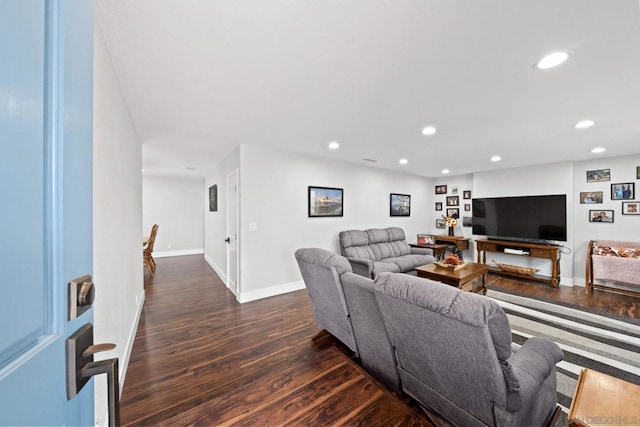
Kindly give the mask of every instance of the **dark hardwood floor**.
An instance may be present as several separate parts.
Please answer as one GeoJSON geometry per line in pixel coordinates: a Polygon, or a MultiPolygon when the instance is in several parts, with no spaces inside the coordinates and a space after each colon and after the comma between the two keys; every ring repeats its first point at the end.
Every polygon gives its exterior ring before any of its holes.
{"type": "MultiPolygon", "coordinates": [[[[430,425],[429,419],[412,400],[396,396],[361,369],[348,349],[328,334],[318,332],[307,295],[303,290],[240,305],[200,255],[157,259],[156,277],[145,276],[146,298],[121,398],[121,421],[123,425],[430,425]]],[[[552,287],[543,283],[524,281],[490,274],[488,288],[510,290],[633,318],[640,318],[640,299],[599,291],[587,298],[583,288],[552,287]]]]}

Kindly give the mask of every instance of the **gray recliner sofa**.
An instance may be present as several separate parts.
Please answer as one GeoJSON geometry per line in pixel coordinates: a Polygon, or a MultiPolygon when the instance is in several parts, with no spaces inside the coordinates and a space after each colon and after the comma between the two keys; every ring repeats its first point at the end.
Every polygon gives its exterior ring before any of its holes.
{"type": "Polygon", "coordinates": [[[487,297],[462,291],[446,285],[407,275],[382,273],[376,279],[374,288],[377,302],[396,359],[402,390],[414,398],[422,405],[445,417],[454,425],[475,426],[542,426],[550,420],[557,408],[556,375],[555,364],[562,360],[563,354],[558,345],[548,340],[535,337],[528,339],[517,352],[512,352],[510,326],[504,311],[496,302],[487,297]]]}
{"type": "Polygon", "coordinates": [[[390,272],[416,274],[414,269],[419,266],[433,263],[435,258],[431,249],[410,247],[406,240],[405,234],[402,228],[396,227],[391,227],[383,229],[351,230],[339,232],[339,240],[342,255],[350,262],[354,273],[371,278],[382,272],[390,272]]]}

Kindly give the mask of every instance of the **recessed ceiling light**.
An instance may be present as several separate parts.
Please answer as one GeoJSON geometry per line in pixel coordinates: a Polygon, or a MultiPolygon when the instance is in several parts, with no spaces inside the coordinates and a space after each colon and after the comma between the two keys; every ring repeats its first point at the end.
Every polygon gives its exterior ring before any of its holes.
{"type": "Polygon", "coordinates": [[[186,169],[190,171],[194,171],[197,169],[194,167],[190,166],[186,168],[186,169]]]}
{"type": "Polygon", "coordinates": [[[502,159],[501,156],[495,155],[490,158],[490,161],[495,162],[497,162],[501,160],[502,159]]]}
{"type": "Polygon", "coordinates": [[[434,135],[436,132],[436,128],[432,126],[427,126],[422,130],[422,134],[427,136],[434,135]]]}
{"type": "Polygon", "coordinates": [[[598,147],[591,150],[591,152],[595,154],[602,153],[606,151],[606,149],[602,147],[598,147]]]}
{"type": "Polygon", "coordinates": [[[567,60],[569,56],[569,52],[560,51],[562,52],[555,52],[547,55],[538,61],[535,65],[536,68],[541,69],[547,69],[555,67],[561,64],[567,60]]]}
{"type": "Polygon", "coordinates": [[[408,162],[409,161],[405,158],[403,158],[399,160],[399,163],[402,165],[406,165],[408,162]]]}
{"type": "Polygon", "coordinates": [[[591,127],[596,123],[592,120],[586,119],[588,120],[583,120],[575,124],[574,125],[573,127],[577,129],[583,129],[591,127]]]}
{"type": "Polygon", "coordinates": [[[340,144],[338,142],[334,141],[329,143],[328,148],[332,150],[338,149],[340,146],[340,144]]]}
{"type": "Polygon", "coordinates": [[[449,169],[443,169],[442,172],[443,174],[447,174],[451,172],[450,171],[449,169]]]}

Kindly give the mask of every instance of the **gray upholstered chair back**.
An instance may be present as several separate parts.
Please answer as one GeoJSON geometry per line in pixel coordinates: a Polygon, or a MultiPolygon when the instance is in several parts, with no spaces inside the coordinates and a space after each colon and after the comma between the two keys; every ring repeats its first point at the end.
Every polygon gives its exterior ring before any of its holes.
{"type": "Polygon", "coordinates": [[[296,251],[295,256],[309,295],[318,327],[326,330],[340,340],[358,355],[357,347],[341,282],[340,277],[344,272],[352,272],[351,266],[345,258],[330,251],[318,248],[301,248],[296,251]]]}
{"type": "Polygon", "coordinates": [[[373,261],[410,254],[410,247],[406,241],[406,237],[402,228],[396,227],[391,227],[384,229],[352,230],[340,232],[339,238],[342,254],[347,257],[364,259],[368,259],[373,261]]]}
{"type": "MultiPolygon", "coordinates": [[[[482,296],[464,292],[443,284],[401,274],[381,273],[376,280],[376,296],[391,344],[394,348],[403,389],[425,403],[434,400],[436,395],[442,396],[446,399],[437,399],[440,405],[447,401],[458,407],[464,407],[485,425],[494,425],[493,401],[503,407],[507,406],[507,389],[503,371],[510,371],[507,360],[511,354],[511,332],[507,318],[503,311],[494,301],[482,296]]],[[[463,418],[455,421],[464,424],[475,424],[477,420],[463,418]]],[[[444,413],[456,411],[453,406],[437,408],[444,413]]],[[[517,379],[507,379],[516,383],[517,379]]]]}

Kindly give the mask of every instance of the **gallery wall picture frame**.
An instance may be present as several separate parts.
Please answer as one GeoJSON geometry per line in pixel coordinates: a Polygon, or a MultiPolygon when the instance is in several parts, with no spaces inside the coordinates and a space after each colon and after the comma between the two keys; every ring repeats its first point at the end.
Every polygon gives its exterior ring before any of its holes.
{"type": "Polygon", "coordinates": [[[465,204],[464,205],[464,211],[467,212],[471,211],[471,204],[467,203],[465,204]]]}
{"type": "Polygon", "coordinates": [[[411,195],[391,193],[390,196],[390,216],[410,216],[411,206],[411,195]]]}
{"type": "Polygon", "coordinates": [[[436,186],[435,187],[435,194],[447,194],[447,185],[438,185],[436,186]]]}
{"type": "Polygon", "coordinates": [[[444,219],[436,219],[436,228],[439,229],[443,229],[445,228],[445,224],[444,219]]]}
{"type": "Polygon", "coordinates": [[[599,182],[610,181],[610,169],[599,169],[597,170],[591,170],[586,172],[586,179],[588,183],[595,182],[599,182]]]}
{"type": "Polygon", "coordinates": [[[342,217],[344,213],[343,205],[344,201],[344,190],[340,188],[313,186],[308,186],[308,217],[342,217]]]}
{"type": "Polygon", "coordinates": [[[603,203],[603,192],[601,191],[595,191],[593,192],[580,192],[580,204],[599,204],[603,203]]]}
{"type": "Polygon", "coordinates": [[[635,183],[631,182],[621,183],[611,184],[611,200],[633,200],[635,197],[635,183]]]}
{"type": "Polygon", "coordinates": [[[637,166],[636,171],[636,179],[640,179],[640,166],[637,166]]]}
{"type": "Polygon", "coordinates": [[[464,190],[463,193],[463,199],[471,199],[471,191],[469,190],[464,190]]]}
{"type": "Polygon", "coordinates": [[[457,208],[447,208],[446,212],[448,217],[457,218],[459,218],[459,209],[457,208]]]}
{"type": "Polygon", "coordinates": [[[459,196],[447,196],[446,199],[446,205],[449,206],[458,206],[459,204],[459,196]]]}
{"type": "Polygon", "coordinates": [[[453,187],[452,188],[452,192],[450,192],[454,195],[457,195],[458,193],[458,188],[459,187],[455,186],[453,187]]]}
{"type": "Polygon", "coordinates": [[[438,211],[442,211],[443,209],[443,203],[441,202],[435,202],[435,210],[438,211]]]}
{"type": "Polygon", "coordinates": [[[589,210],[589,222],[608,223],[614,223],[614,210],[589,210]]]}
{"type": "Polygon", "coordinates": [[[463,222],[463,227],[472,227],[472,217],[466,216],[462,218],[463,222]]]}
{"type": "Polygon", "coordinates": [[[210,187],[209,188],[209,211],[212,212],[216,212],[218,209],[218,207],[217,184],[215,184],[210,187]]]}
{"type": "Polygon", "coordinates": [[[622,214],[625,215],[640,215],[640,201],[633,201],[629,202],[622,202],[622,214]]]}

